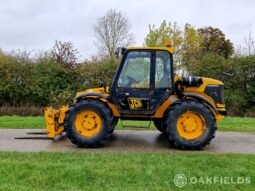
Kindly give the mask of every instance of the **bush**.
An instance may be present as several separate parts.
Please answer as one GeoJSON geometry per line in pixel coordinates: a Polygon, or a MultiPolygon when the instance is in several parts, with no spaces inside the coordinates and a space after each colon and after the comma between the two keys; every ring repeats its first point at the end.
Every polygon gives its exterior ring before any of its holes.
{"type": "Polygon", "coordinates": [[[237,57],[232,59],[232,77],[228,79],[229,88],[229,98],[230,96],[228,107],[229,105],[230,111],[236,111],[232,114],[239,115],[254,116],[255,114],[254,108],[255,104],[255,82],[254,84],[255,78],[255,55],[251,56],[243,56],[237,57]]]}
{"type": "Polygon", "coordinates": [[[96,87],[99,81],[103,81],[107,83],[108,86],[111,82],[117,69],[117,67],[118,65],[116,60],[111,61],[109,60],[103,60],[101,61],[88,61],[84,63],[79,65],[75,70],[80,74],[80,81],[83,81],[83,86],[82,84],[81,89],[87,88],[96,87]]]}
{"type": "Polygon", "coordinates": [[[74,89],[77,84],[75,78],[76,75],[70,70],[66,69],[55,63],[50,59],[46,57],[37,60],[33,60],[28,58],[21,60],[17,57],[11,57],[7,56],[6,58],[0,60],[0,101],[0,105],[4,105],[8,104],[12,106],[28,105],[33,105],[44,106],[50,103],[51,99],[67,88],[74,89]]]}
{"type": "MultiPolygon", "coordinates": [[[[23,115],[28,114],[24,111],[26,110],[35,115],[41,114],[41,109],[39,113],[35,112],[35,108],[41,108],[50,104],[56,107],[58,107],[71,101],[77,92],[89,88],[96,87],[99,81],[105,81],[109,86],[116,71],[118,65],[116,60],[110,61],[111,60],[88,61],[75,65],[75,67],[68,67],[54,60],[51,55],[47,54],[40,55],[35,58],[30,58],[25,52],[17,54],[5,54],[0,51],[0,108],[0,115],[7,114],[18,114],[23,115]]],[[[208,53],[203,56],[197,65],[191,68],[192,75],[200,76],[204,76],[221,80],[225,83],[225,98],[229,115],[250,116],[254,116],[255,100],[255,56],[241,56],[228,59],[212,53],[208,53]]]]}
{"type": "Polygon", "coordinates": [[[29,105],[43,107],[50,104],[57,107],[61,105],[66,104],[72,100],[76,93],[78,91],[97,86],[98,81],[105,81],[109,84],[115,72],[117,65],[115,61],[110,62],[106,60],[85,62],[78,65],[72,68],[68,67],[56,61],[49,55],[45,54],[33,59],[28,57],[27,54],[19,54],[5,55],[1,52],[0,57],[0,106],[19,107],[29,105]]]}

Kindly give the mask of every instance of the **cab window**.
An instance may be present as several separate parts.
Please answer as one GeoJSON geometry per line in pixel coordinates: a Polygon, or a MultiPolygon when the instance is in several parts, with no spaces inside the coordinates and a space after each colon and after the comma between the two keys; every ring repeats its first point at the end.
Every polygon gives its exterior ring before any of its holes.
{"type": "Polygon", "coordinates": [[[150,74],[151,56],[151,52],[149,51],[130,51],[127,55],[123,68],[118,81],[118,87],[133,88],[149,88],[150,82],[150,74]]]}
{"type": "Polygon", "coordinates": [[[170,61],[171,63],[170,54],[166,51],[157,51],[156,54],[156,63],[155,80],[155,87],[158,88],[167,88],[171,87],[171,68],[170,61]]]}

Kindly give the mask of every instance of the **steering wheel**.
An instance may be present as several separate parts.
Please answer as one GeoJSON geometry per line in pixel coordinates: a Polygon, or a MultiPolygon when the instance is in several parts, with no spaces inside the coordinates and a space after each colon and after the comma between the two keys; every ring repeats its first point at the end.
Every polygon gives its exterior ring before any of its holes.
{"type": "Polygon", "coordinates": [[[127,86],[130,86],[134,83],[140,83],[138,82],[140,81],[136,80],[128,75],[127,74],[128,81],[127,86]]]}

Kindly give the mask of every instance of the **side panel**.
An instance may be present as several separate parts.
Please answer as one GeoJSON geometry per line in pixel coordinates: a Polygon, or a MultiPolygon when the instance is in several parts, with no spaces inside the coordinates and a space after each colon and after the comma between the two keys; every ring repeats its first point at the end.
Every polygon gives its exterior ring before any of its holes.
{"type": "Polygon", "coordinates": [[[172,104],[179,100],[177,97],[178,96],[172,95],[168,97],[156,110],[152,117],[153,118],[161,118],[163,117],[165,112],[170,106],[172,104]]]}

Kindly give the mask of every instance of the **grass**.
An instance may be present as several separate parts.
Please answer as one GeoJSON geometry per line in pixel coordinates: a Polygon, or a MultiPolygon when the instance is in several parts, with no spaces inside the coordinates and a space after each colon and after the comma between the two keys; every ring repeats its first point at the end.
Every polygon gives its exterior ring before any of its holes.
{"type": "Polygon", "coordinates": [[[32,116],[25,116],[27,117],[21,116],[1,116],[0,119],[0,128],[44,128],[45,126],[45,122],[43,117],[39,116],[34,117],[32,116]]]}
{"type": "Polygon", "coordinates": [[[0,152],[0,190],[94,190],[183,190],[252,190],[255,186],[255,155],[222,154],[220,155],[204,153],[146,153],[85,153],[29,153],[7,152],[0,152]],[[190,177],[202,178],[211,177],[228,178],[236,181],[238,177],[247,178],[252,181],[241,184],[232,184],[228,183],[224,184],[217,182],[213,184],[190,184],[190,177]],[[173,180],[176,174],[184,174],[188,179],[189,183],[182,188],[175,187],[173,180]]]}
{"type": "Polygon", "coordinates": [[[237,131],[254,132],[255,130],[255,118],[250,118],[232,117],[226,117],[223,121],[219,122],[218,126],[218,130],[223,131],[237,131]]]}
{"type": "MultiPolygon", "coordinates": [[[[11,116],[1,116],[0,119],[0,128],[45,128],[45,124],[44,119],[43,117],[31,117],[11,116]]],[[[251,132],[255,132],[255,118],[250,118],[230,117],[226,117],[223,121],[219,122],[218,126],[218,130],[221,131],[232,131],[251,132]]],[[[123,121],[123,125],[126,126],[148,126],[150,122],[138,121],[123,121]]],[[[155,128],[152,121],[151,125],[150,130],[155,130],[155,128]]],[[[117,126],[117,130],[122,128],[120,121],[117,126]]]]}

